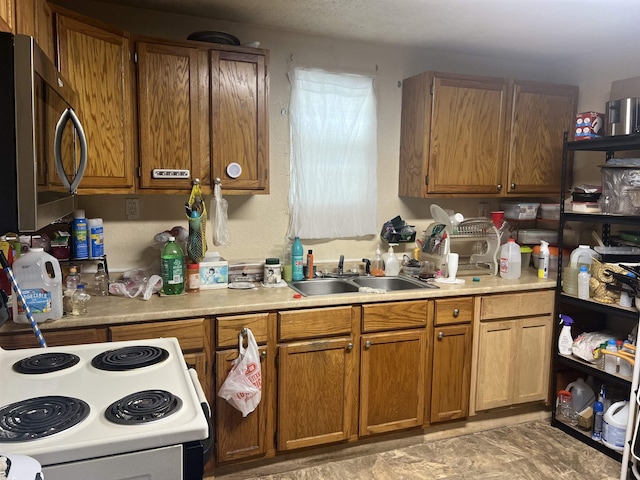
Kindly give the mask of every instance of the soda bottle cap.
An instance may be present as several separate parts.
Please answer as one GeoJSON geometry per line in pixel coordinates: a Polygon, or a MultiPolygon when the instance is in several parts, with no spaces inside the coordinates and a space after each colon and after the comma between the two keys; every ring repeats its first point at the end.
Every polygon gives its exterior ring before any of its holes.
{"type": "Polygon", "coordinates": [[[168,241],[175,241],[175,237],[173,236],[169,236],[168,241]]]}

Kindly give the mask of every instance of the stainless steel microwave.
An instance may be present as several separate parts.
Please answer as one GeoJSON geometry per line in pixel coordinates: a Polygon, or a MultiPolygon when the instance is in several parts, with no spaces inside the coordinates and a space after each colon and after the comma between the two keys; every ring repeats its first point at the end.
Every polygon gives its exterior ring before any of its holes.
{"type": "Polygon", "coordinates": [[[0,179],[0,234],[11,232],[33,232],[68,215],[74,208],[74,197],[86,167],[86,139],[81,123],[74,109],[77,97],[75,91],[61,75],[51,61],[38,46],[32,37],[0,32],[0,179]]]}

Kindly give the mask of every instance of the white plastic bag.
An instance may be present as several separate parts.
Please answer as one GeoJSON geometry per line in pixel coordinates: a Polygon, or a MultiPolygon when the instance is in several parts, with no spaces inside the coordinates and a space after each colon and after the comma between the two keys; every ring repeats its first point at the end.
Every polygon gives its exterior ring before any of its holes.
{"type": "Polygon", "coordinates": [[[228,203],[226,199],[222,198],[221,189],[221,184],[218,180],[214,187],[214,196],[211,201],[210,210],[213,216],[215,211],[213,234],[213,242],[215,246],[230,246],[230,237],[227,225],[227,217],[228,203]]]}
{"type": "Polygon", "coordinates": [[[231,370],[218,392],[218,396],[224,399],[243,414],[243,418],[256,409],[260,402],[261,398],[261,369],[259,353],[257,344],[251,330],[246,328],[247,342],[246,350],[243,345],[243,334],[239,333],[239,356],[233,361],[231,370]]]}

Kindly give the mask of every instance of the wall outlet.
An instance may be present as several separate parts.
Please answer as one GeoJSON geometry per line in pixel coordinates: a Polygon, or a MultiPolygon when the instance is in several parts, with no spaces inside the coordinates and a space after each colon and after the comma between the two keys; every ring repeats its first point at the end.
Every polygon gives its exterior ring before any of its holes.
{"type": "Polygon", "coordinates": [[[130,220],[136,220],[140,218],[140,210],[139,199],[135,198],[128,198],[125,200],[126,214],[126,218],[130,220]]]}

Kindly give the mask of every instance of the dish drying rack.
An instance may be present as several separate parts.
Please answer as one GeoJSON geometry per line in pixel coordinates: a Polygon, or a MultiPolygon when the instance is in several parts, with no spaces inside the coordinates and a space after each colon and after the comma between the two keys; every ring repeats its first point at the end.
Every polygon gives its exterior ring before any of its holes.
{"type": "Polygon", "coordinates": [[[442,229],[437,222],[432,224],[423,232],[422,245],[420,260],[432,261],[437,268],[445,272],[447,255],[451,252],[459,253],[458,275],[478,275],[482,274],[497,275],[499,266],[498,257],[501,235],[490,218],[478,217],[464,220],[455,226],[447,225],[442,229]],[[434,238],[441,234],[440,241],[436,244],[434,238]]]}

